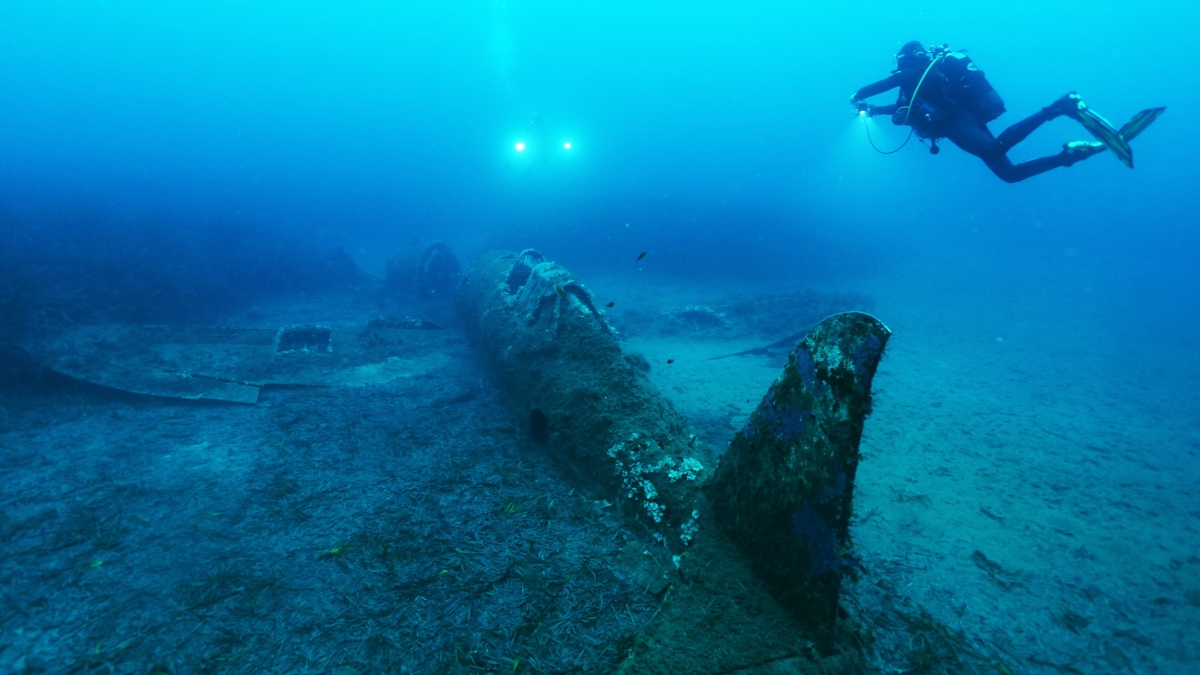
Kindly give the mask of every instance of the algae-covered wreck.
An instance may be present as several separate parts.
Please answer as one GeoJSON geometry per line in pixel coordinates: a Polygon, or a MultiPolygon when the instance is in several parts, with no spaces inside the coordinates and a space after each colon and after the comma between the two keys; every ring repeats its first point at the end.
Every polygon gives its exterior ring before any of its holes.
{"type": "MultiPolygon", "coordinates": [[[[299,312],[289,302],[284,321],[224,326],[77,325],[27,345],[25,352],[48,371],[176,406],[222,419],[236,414],[207,406],[234,402],[245,419],[279,419],[278,434],[247,450],[248,457],[282,452],[278,467],[249,478],[269,483],[254,493],[273,504],[304,488],[361,479],[361,470],[302,473],[296,462],[308,451],[325,467],[360,440],[378,454],[346,466],[405,466],[379,484],[380,503],[338,511],[337,526],[365,531],[341,536],[353,546],[330,542],[360,589],[359,603],[376,607],[356,620],[389,636],[388,663],[408,664],[409,672],[567,671],[586,662],[593,672],[719,674],[853,672],[863,659],[854,643],[855,622],[838,609],[842,580],[857,569],[848,534],[860,438],[870,406],[870,383],[890,333],[879,321],[860,313],[835,314],[805,334],[756,410],[722,454],[707,446],[648,378],[645,359],[627,354],[592,295],[569,272],[532,250],[483,256],[457,287],[457,310],[466,334],[443,301],[458,264],[443,244],[392,264],[393,279],[383,288],[356,289],[299,312]],[[469,419],[453,403],[484,398],[467,336],[530,440],[555,459],[574,483],[575,495],[552,475],[542,487],[508,485],[512,457],[524,451],[508,425],[472,422],[438,440],[449,448],[475,433],[482,439],[448,458],[411,438],[408,426],[469,419]],[[383,299],[392,306],[440,312],[435,321],[374,315],[383,299]],[[431,612],[417,623],[439,626],[418,639],[407,608],[420,604],[431,612]],[[546,549],[555,538],[577,545],[565,556],[546,549]]],[[[178,447],[172,436],[156,446],[154,458],[207,453],[208,442],[178,447]]],[[[277,557],[245,554],[244,564],[297,557],[291,551],[277,557]]],[[[469,410],[486,420],[485,400],[469,410]]],[[[314,489],[302,499],[320,500],[327,491],[314,489]]],[[[268,526],[283,520],[275,515],[254,522],[268,526]]],[[[293,638],[279,634],[281,649],[293,638]]]]}
{"type": "Polygon", "coordinates": [[[721,457],[705,447],[631,359],[625,357],[613,331],[585,288],[567,271],[531,249],[520,253],[494,253],[477,260],[461,286],[458,307],[478,352],[492,370],[530,437],[560,461],[592,498],[613,501],[627,520],[643,525],[671,562],[665,566],[666,595],[657,616],[639,632],[620,670],[624,673],[842,672],[853,669],[854,654],[839,647],[854,627],[839,619],[838,598],[842,578],[855,570],[848,529],[863,423],[870,410],[870,385],[890,333],[877,319],[862,313],[837,314],[820,323],[804,337],[754,413],[721,457]]]}

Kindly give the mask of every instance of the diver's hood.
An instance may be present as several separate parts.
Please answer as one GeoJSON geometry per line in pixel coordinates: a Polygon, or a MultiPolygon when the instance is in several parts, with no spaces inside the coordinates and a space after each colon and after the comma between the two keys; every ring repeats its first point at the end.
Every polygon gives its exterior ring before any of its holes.
{"type": "Polygon", "coordinates": [[[910,41],[903,46],[895,56],[897,71],[905,70],[915,68],[924,68],[928,66],[931,61],[930,54],[919,41],[910,41]]]}

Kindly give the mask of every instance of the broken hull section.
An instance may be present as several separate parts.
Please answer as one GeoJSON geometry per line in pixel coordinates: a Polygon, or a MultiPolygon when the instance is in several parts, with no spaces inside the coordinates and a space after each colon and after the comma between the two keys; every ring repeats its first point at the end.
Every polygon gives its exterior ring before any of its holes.
{"type": "Polygon", "coordinates": [[[671,581],[658,615],[640,632],[622,669],[623,673],[755,671],[752,664],[792,662],[790,672],[839,672],[852,667],[853,656],[838,653],[837,601],[842,577],[854,570],[848,528],[863,423],[870,410],[870,384],[890,332],[877,320],[863,313],[837,314],[810,330],[750,420],[717,465],[712,452],[697,442],[687,423],[622,352],[618,340],[586,289],[566,270],[529,250],[490,254],[475,262],[460,289],[458,308],[478,354],[491,369],[529,437],[555,457],[591,497],[616,502],[629,522],[645,527],[672,555],[671,581]],[[693,648],[700,632],[708,649],[693,648]]]}
{"type": "Polygon", "coordinates": [[[473,265],[460,290],[458,308],[477,352],[490,368],[529,438],[549,451],[593,499],[607,499],[621,506],[628,518],[638,519],[675,551],[684,549],[700,485],[712,461],[685,421],[658,392],[642,371],[626,360],[614,333],[586,290],[562,267],[546,261],[536,250],[519,253],[498,253],[483,257],[473,265]]]}
{"type": "Polygon", "coordinates": [[[789,356],[788,362],[746,425],[734,437],[707,489],[721,527],[746,555],[758,575],[770,584],[777,599],[817,632],[833,624],[837,615],[837,601],[842,578],[858,565],[851,548],[849,527],[862,431],[871,406],[871,383],[891,331],[870,315],[854,312],[831,316],[812,329],[789,356]]]}

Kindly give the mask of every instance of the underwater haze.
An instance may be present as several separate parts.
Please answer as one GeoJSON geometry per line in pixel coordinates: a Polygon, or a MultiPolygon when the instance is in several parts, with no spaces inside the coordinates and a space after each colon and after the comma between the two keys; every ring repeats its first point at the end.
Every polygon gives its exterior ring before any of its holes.
{"type": "MultiPolygon", "coordinates": [[[[164,220],[335,241],[373,265],[369,250],[410,235],[521,246],[527,236],[553,242],[557,257],[572,264],[615,265],[632,248],[671,249],[676,260],[739,274],[868,273],[936,252],[960,262],[976,259],[1016,282],[1058,267],[1053,283],[1104,284],[1103,292],[1164,302],[1185,313],[1196,301],[1180,294],[1193,283],[1196,160],[1171,129],[1194,102],[1187,67],[1196,9],[1185,3],[1151,3],[1132,13],[1116,4],[934,4],[908,8],[868,3],[456,3],[446,6],[409,3],[10,3],[5,11],[2,78],[5,200],[16,213],[98,209],[115,224],[164,220]],[[1120,173],[1109,157],[1006,188],[973,159],[952,148],[935,158],[912,146],[894,157],[875,155],[847,104],[850,92],[889,73],[894,51],[911,39],[968,49],[1008,104],[997,130],[1074,89],[1113,121],[1149,106],[1169,106],[1167,116],[1137,144],[1138,169],[1120,173]],[[552,137],[574,145],[526,176],[513,148],[536,114],[552,137]]],[[[1061,120],[1014,150],[1014,160],[1056,152],[1063,141],[1089,139],[1061,120]]],[[[896,144],[904,137],[877,117],[881,145],[896,144]]]]}
{"type": "MultiPolygon", "coordinates": [[[[468,0],[449,2],[5,0],[0,15],[0,365],[0,466],[9,476],[0,503],[0,672],[613,672],[663,599],[614,572],[554,619],[566,582],[517,628],[495,618],[533,601],[504,595],[508,549],[563,546],[561,578],[618,555],[637,536],[582,514],[561,545],[543,529],[488,550],[488,589],[439,611],[436,581],[403,603],[353,595],[375,571],[339,554],[345,541],[364,552],[400,527],[409,541],[442,542],[428,575],[472,569],[462,549],[483,521],[508,523],[517,504],[575,500],[570,475],[515,430],[504,397],[463,339],[418,354],[387,353],[412,370],[386,382],[360,368],[351,394],[282,385],[250,406],[167,402],[48,362],[68,334],[90,326],[236,326],[239,330],[410,317],[458,332],[454,307],[395,292],[388,261],[437,240],[456,252],[464,273],[485,252],[534,248],[578,277],[604,305],[626,351],[642,354],[653,382],[719,455],[784,365],[763,355],[707,361],[789,337],[835,310],[868,310],[893,330],[863,439],[854,532],[865,569],[853,602],[881,637],[863,652],[864,673],[1193,673],[1200,665],[1200,165],[1187,115],[1200,107],[1194,52],[1200,7],[1183,1],[791,2],[468,0]],[[910,39],[965,50],[1002,97],[1008,112],[989,125],[995,134],[1073,90],[1116,126],[1148,107],[1167,111],[1133,141],[1132,171],[1109,152],[1009,185],[951,142],[906,141],[907,129],[854,111],[851,94],[895,69],[894,55],[910,39]],[[486,489],[531,491],[453,502],[462,489],[437,482],[475,465],[486,489]],[[561,654],[536,632],[554,620],[583,629],[561,654]],[[160,547],[163,567],[117,566],[146,546],[160,547]],[[900,635],[955,637],[922,657],[900,635]],[[942,629],[878,618],[892,606],[942,629]],[[284,528],[246,529],[257,517],[296,520],[284,528]],[[134,539],[135,517],[161,529],[134,539]],[[411,632],[383,625],[403,612],[411,632]],[[586,604],[609,596],[616,610],[586,604]]],[[[1066,142],[1095,140],[1080,123],[1062,116],[1011,150],[1012,161],[1057,154],[1066,142]]]]}

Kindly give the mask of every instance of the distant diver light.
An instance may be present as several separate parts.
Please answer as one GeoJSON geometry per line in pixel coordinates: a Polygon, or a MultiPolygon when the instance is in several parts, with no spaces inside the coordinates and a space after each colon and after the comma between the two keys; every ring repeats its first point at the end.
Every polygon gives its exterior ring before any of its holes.
{"type": "Polygon", "coordinates": [[[514,145],[516,152],[522,152],[526,149],[526,145],[523,141],[519,141],[514,145]]]}
{"type": "Polygon", "coordinates": [[[565,150],[569,150],[572,146],[570,142],[564,142],[563,147],[565,150]]]}

